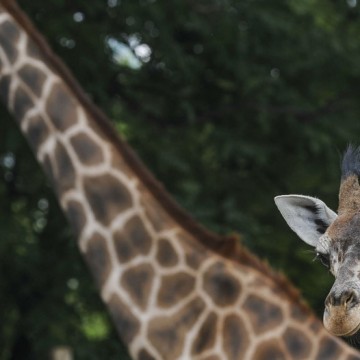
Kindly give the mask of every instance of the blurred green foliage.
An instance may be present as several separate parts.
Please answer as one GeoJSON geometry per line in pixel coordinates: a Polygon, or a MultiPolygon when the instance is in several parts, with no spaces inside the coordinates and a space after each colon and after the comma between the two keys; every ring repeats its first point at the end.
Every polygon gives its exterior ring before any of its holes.
{"type": "MultiPolygon", "coordinates": [[[[318,196],[336,210],[340,155],[348,142],[359,143],[360,125],[359,79],[360,75],[360,11],[356,0],[333,2],[318,0],[172,0],[77,0],[20,0],[20,4],[95,102],[104,110],[147,165],[165,185],[182,206],[210,229],[224,234],[238,232],[247,246],[278,269],[287,274],[318,314],[322,313],[323,301],[333,280],[318,263],[312,262],[313,255],[287,227],[274,206],[273,196],[286,193],[300,193],[318,196]]],[[[76,359],[128,359],[126,352],[119,342],[49,186],[25,142],[5,109],[1,107],[0,138],[0,302],[1,308],[0,359],[45,359],[53,346],[64,344],[74,348],[76,359]]]]}

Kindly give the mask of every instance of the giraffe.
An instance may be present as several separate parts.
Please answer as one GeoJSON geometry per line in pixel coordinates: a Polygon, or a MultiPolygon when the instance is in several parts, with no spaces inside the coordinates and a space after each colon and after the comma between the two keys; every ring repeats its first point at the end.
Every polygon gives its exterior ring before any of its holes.
{"type": "Polygon", "coordinates": [[[221,237],[210,233],[179,208],[138,159],[128,145],[118,137],[102,113],[86,97],[70,73],[52,52],[42,37],[13,1],[0,0],[0,97],[12,114],[50,180],[60,204],[72,227],[80,250],[94,277],[102,298],[110,313],[119,334],[134,359],[194,359],[205,360],[228,359],[260,360],[271,359],[360,359],[360,354],[339,339],[329,334],[285,278],[275,272],[238,243],[234,237],[221,237]]]}
{"type": "Polygon", "coordinates": [[[306,243],[315,248],[317,257],[330,271],[335,276],[335,281],[325,301],[325,308],[323,318],[325,328],[332,334],[349,338],[350,342],[359,345],[360,313],[360,286],[359,282],[360,266],[359,248],[360,250],[358,228],[360,220],[359,214],[360,206],[359,196],[360,192],[359,180],[360,172],[360,147],[356,148],[350,145],[344,155],[342,162],[342,175],[339,196],[338,214],[331,210],[320,200],[312,197],[299,195],[285,195],[276,197],[275,201],[281,213],[292,230],[306,243]]]}

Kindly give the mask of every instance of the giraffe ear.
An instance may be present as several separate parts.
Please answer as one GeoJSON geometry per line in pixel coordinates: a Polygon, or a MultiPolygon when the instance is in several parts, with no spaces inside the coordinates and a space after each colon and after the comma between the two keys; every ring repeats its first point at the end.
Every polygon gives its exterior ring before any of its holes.
{"type": "Polygon", "coordinates": [[[275,197],[274,200],[279,210],[291,229],[306,243],[312,246],[316,247],[318,241],[321,235],[325,232],[328,227],[337,217],[336,213],[326,206],[326,204],[320,200],[309,196],[297,195],[283,195],[275,197]]]}

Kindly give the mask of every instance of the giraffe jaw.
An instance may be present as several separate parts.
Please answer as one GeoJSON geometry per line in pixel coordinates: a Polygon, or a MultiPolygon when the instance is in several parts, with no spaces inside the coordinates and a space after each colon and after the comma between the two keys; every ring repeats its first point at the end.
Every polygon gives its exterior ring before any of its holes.
{"type": "Polygon", "coordinates": [[[348,310],[345,306],[334,306],[326,307],[324,313],[323,322],[326,329],[332,334],[339,337],[350,337],[356,334],[360,329],[360,304],[348,310]]]}
{"type": "Polygon", "coordinates": [[[342,335],[342,336],[346,337],[350,337],[356,334],[360,329],[360,324],[359,322],[358,326],[353,329],[353,330],[346,334],[342,335]]]}

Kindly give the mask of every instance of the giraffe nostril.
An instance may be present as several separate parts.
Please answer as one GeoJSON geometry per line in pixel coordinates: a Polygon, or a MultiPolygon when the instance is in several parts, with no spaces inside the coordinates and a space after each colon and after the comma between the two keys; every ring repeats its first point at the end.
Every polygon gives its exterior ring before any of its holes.
{"type": "Polygon", "coordinates": [[[354,290],[346,290],[342,292],[334,291],[332,291],[327,297],[325,303],[325,307],[328,308],[331,306],[344,306],[348,309],[358,304],[359,302],[359,298],[357,294],[354,290]]]}
{"type": "Polygon", "coordinates": [[[340,303],[349,308],[358,303],[358,297],[357,297],[355,292],[351,290],[344,293],[340,303]]]}
{"type": "Polygon", "coordinates": [[[325,300],[325,308],[327,309],[332,305],[333,305],[332,301],[333,297],[331,296],[331,292],[330,295],[329,293],[325,300]]]}

